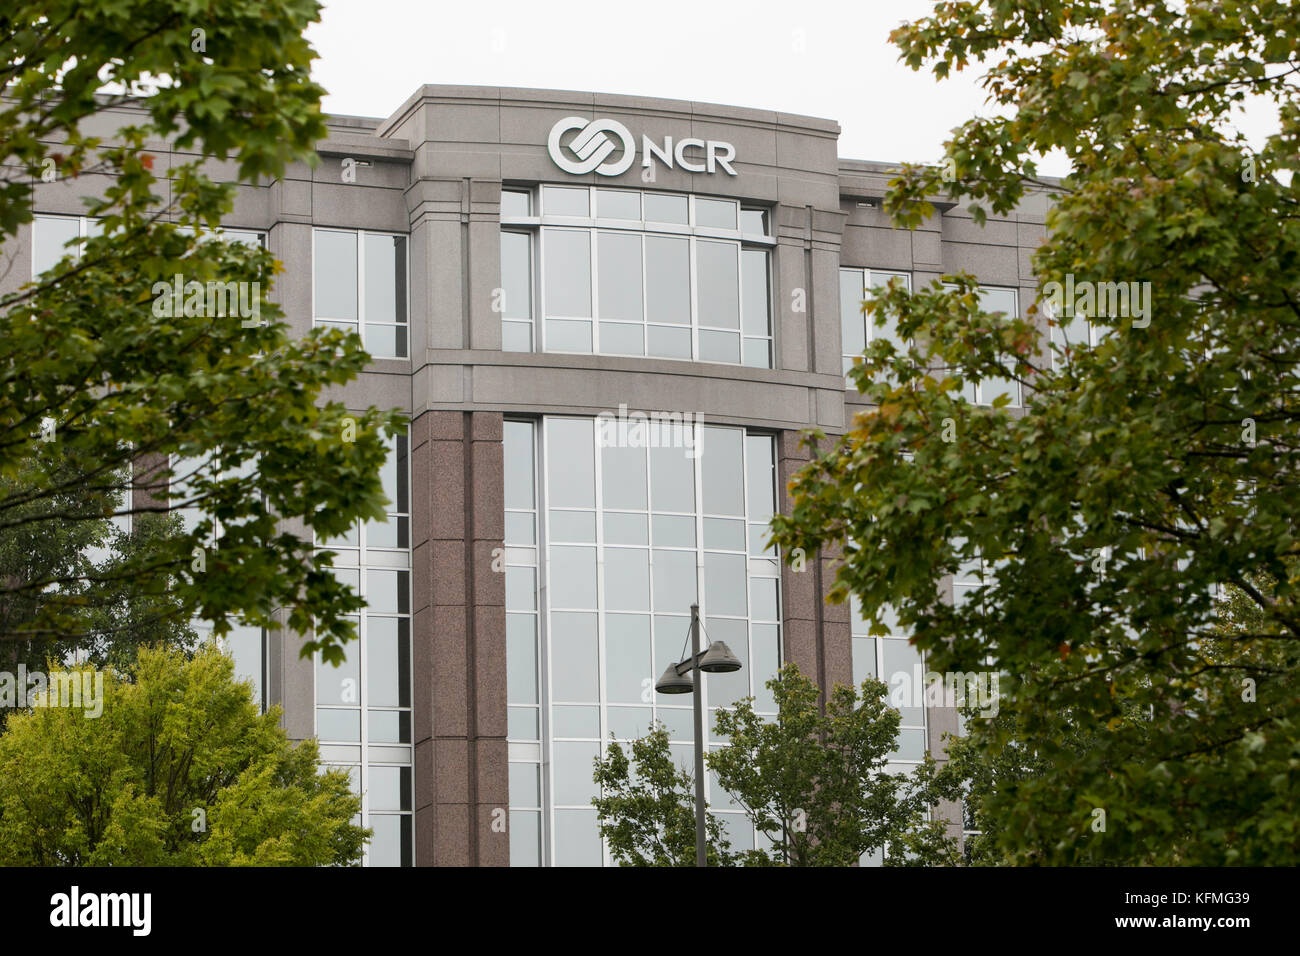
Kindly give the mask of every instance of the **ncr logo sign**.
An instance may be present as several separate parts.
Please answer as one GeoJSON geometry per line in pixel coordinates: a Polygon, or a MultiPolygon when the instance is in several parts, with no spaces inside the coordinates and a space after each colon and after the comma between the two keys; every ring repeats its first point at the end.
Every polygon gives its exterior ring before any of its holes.
{"type": "MultiPolygon", "coordinates": [[[[591,173],[607,176],[618,176],[630,169],[636,160],[637,144],[632,134],[624,124],[609,118],[588,119],[572,116],[560,120],[552,127],[548,140],[548,152],[555,164],[565,172],[576,175],[591,173]]],[[[669,169],[679,168],[688,172],[711,174],[721,170],[731,176],[738,175],[730,163],[735,157],[735,150],[731,143],[689,137],[676,139],[668,135],[660,144],[644,134],[641,138],[641,167],[650,171],[657,163],[669,169]]]]}

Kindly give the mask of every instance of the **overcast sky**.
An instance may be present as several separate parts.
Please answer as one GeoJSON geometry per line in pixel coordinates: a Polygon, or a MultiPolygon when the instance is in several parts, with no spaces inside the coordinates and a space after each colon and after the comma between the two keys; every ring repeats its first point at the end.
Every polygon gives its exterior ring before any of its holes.
{"type": "MultiPolygon", "coordinates": [[[[984,109],[979,65],[939,84],[926,69],[916,73],[902,65],[888,35],[899,23],[924,17],[934,8],[932,0],[617,0],[459,0],[330,0],[309,35],[320,56],[314,76],[329,92],[324,107],[334,113],[387,117],[423,83],[551,88],[642,95],[744,106],[830,118],[841,123],[840,157],[895,162],[937,162],[949,130],[984,109]]],[[[1062,157],[1049,157],[1040,164],[1042,174],[1061,175],[1068,171],[1062,157]]],[[[1267,116],[1252,116],[1251,139],[1256,144],[1270,124],[1267,116]]]]}

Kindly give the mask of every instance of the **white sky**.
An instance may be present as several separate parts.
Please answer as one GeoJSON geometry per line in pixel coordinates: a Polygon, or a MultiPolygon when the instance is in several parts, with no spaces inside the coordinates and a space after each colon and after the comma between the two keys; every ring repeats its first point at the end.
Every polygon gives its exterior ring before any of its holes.
{"type": "Polygon", "coordinates": [[[928,14],[931,0],[738,0],[703,2],[696,0],[603,0],[448,2],[444,0],[326,0],[321,22],[307,33],[320,55],[314,76],[329,92],[323,105],[328,112],[381,117],[389,115],[423,83],[550,88],[654,96],[774,110],[835,119],[841,124],[840,157],[889,161],[937,161],[948,131],[978,111],[984,98],[970,73],[938,85],[927,71],[914,72],[900,64],[887,35],[899,23],[928,14]]]}
{"type": "MultiPolygon", "coordinates": [[[[549,88],[653,96],[790,112],[833,119],[842,126],[839,157],[897,162],[937,162],[950,129],[985,109],[978,64],[939,84],[926,68],[916,73],[902,65],[887,35],[897,24],[929,15],[934,0],[602,0],[451,0],[326,0],[321,21],[307,33],[319,54],[314,76],[329,92],[323,106],[331,113],[387,117],[423,83],[549,88]]],[[[1255,147],[1276,124],[1276,112],[1265,106],[1241,121],[1255,147]]],[[[1061,155],[1040,161],[1040,173],[1061,176],[1069,170],[1061,155]]]]}

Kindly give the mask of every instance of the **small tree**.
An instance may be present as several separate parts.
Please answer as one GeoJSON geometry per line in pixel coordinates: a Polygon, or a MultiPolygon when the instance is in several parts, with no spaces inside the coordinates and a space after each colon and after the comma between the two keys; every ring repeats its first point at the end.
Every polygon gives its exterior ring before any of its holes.
{"type": "MultiPolygon", "coordinates": [[[[708,822],[709,865],[846,866],[875,851],[886,850],[889,863],[936,864],[956,862],[956,845],[944,835],[942,823],[929,820],[929,809],[939,799],[955,795],[929,756],[911,775],[892,772],[885,766],[897,742],[900,714],[887,703],[888,685],[873,679],[864,680],[860,691],[837,684],[824,710],[819,705],[817,687],[789,663],[768,683],[779,709],[775,722],[753,712],[753,698],[742,699],[733,709],[717,713],[716,735],[729,741],[728,746],[706,754],[706,765],[771,846],[733,853],[718,820],[711,815],[708,822]]],[[[666,731],[658,726],[645,738],[632,742],[632,762],[617,743],[610,743],[604,760],[597,758],[595,779],[603,793],[595,801],[601,832],[618,862],[634,865],[693,865],[695,840],[693,776],[672,764],[666,731]]]]}
{"type": "Polygon", "coordinates": [[[179,650],[141,649],[133,683],[111,671],[104,677],[102,714],[64,706],[42,706],[12,715],[0,740],[0,865],[81,866],[167,865],[172,866],[300,866],[356,863],[369,832],[350,823],[361,807],[343,771],[318,772],[318,747],[313,739],[293,746],[279,725],[279,707],[259,715],[246,682],[234,681],[232,660],[208,646],[188,661],[179,650]]]}

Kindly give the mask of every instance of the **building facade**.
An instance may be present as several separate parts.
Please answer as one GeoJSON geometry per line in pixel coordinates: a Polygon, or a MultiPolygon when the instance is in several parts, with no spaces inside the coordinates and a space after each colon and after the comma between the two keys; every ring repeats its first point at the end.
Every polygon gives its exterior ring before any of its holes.
{"type": "MultiPolygon", "coordinates": [[[[591,807],[591,761],[611,736],[626,741],[662,720],[682,760],[692,755],[691,698],[656,696],[653,681],[681,655],[692,603],[698,601],[707,637],[726,641],[745,668],[706,679],[705,705],[713,709],[753,693],[760,711],[774,707],[763,682],[790,659],[822,687],[924,667],[903,633],[870,637],[853,606],[827,604],[834,554],[782,562],[764,539],[770,514],[789,510],[787,480],[807,459],[800,430],[842,431],[865,399],[845,386],[844,371],[870,338],[891,332],[871,327],[860,308],[865,288],[896,278],[917,287],[961,269],[979,278],[989,307],[1024,313],[1036,296],[1029,255],[1044,236],[1044,197],[1035,194],[1015,213],[977,227],[966,210],[946,204],[916,231],[894,230],[879,207],[892,166],[838,158],[836,122],[767,111],[668,100],[542,90],[424,86],[386,119],[332,117],[318,167],[295,166],[269,186],[240,185],[228,229],[267,247],[286,266],[273,291],[296,335],[325,324],[358,331],[374,362],[341,392],[350,407],[399,407],[410,416],[409,432],[393,442],[384,478],[391,514],[328,544],[338,570],[368,601],[342,669],[301,659],[295,634],[237,629],[229,646],[264,703],[281,703],[290,736],[319,738],[324,761],[351,769],[373,837],[369,865],[597,865],[607,861],[591,807]]],[[[95,182],[39,184],[37,220],[19,244],[7,285],[26,281],[60,256],[64,240],[91,231],[78,197],[95,182]]],[[[957,727],[952,709],[905,706],[896,764],[903,770],[957,727]]],[[[709,796],[739,847],[760,839],[721,792],[709,796]]],[[[958,807],[939,808],[955,833],[961,828],[958,807]]],[[[957,601],[970,582],[960,574],[950,587],[957,601]]]]}

